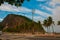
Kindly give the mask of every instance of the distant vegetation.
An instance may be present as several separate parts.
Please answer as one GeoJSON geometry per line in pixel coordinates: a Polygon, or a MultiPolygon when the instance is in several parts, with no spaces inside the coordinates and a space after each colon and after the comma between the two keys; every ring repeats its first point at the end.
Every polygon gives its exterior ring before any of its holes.
{"type": "Polygon", "coordinates": [[[10,14],[6,16],[2,22],[3,27],[4,25],[3,31],[8,32],[13,32],[26,33],[30,33],[28,32],[33,33],[38,32],[43,33],[46,31],[44,30],[40,21],[36,22],[35,22],[28,18],[24,16],[12,14],[10,14]]]}
{"type": "MultiPolygon", "coordinates": [[[[9,16],[8,14],[0,24],[0,30],[7,32],[12,32],[25,33],[35,33],[36,32],[43,33],[47,32],[47,34],[50,30],[50,27],[52,27],[52,30],[54,34],[54,28],[53,27],[55,24],[52,18],[53,17],[49,17],[43,21],[43,23],[42,25],[40,21],[36,22],[35,22],[32,20],[24,16],[12,14],[9,14],[9,16]],[[47,28],[47,30],[46,32],[42,26],[45,26],[43,27],[47,28]]],[[[60,25],[60,21],[59,22],[58,20],[57,25],[60,25]]]]}
{"type": "Polygon", "coordinates": [[[44,29],[43,29],[41,24],[37,23],[33,23],[33,24],[30,22],[22,24],[19,26],[14,27],[16,28],[8,28],[4,31],[10,32],[14,32],[25,33],[30,33],[28,32],[32,33],[37,32],[41,32],[41,33],[45,32],[44,29]]]}
{"type": "Polygon", "coordinates": [[[0,32],[3,28],[4,27],[0,25],[0,32]]]}
{"type": "MultiPolygon", "coordinates": [[[[37,22],[39,23],[37,23],[30,19],[24,16],[12,14],[8,14],[10,15],[7,15],[6,19],[5,17],[4,19],[0,24],[0,30],[8,32],[19,32],[19,33],[32,32],[30,33],[39,32],[44,33],[45,31],[42,26],[43,25],[46,29],[47,27],[47,32],[49,32],[51,26],[52,26],[53,34],[54,32],[53,24],[54,26],[55,24],[52,18],[53,17],[49,17],[43,21],[43,23],[42,25],[40,21],[37,22]]],[[[0,5],[4,3],[4,2],[8,2],[8,4],[14,5],[18,7],[23,5],[21,4],[25,3],[23,2],[25,1],[29,2],[31,0],[0,0],[0,5]]],[[[57,25],[60,25],[60,19],[57,23],[57,25]]],[[[32,14],[32,20],[33,18],[33,12],[32,14]]]]}
{"type": "Polygon", "coordinates": [[[3,30],[4,26],[1,25],[1,21],[0,23],[0,31],[3,30]]]}

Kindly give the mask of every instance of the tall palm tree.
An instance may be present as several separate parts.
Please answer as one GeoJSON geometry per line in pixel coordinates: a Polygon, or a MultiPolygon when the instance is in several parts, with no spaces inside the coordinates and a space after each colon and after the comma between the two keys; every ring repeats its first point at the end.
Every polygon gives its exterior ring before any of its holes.
{"type": "Polygon", "coordinates": [[[43,24],[47,29],[47,31],[48,33],[48,29],[47,20],[45,20],[44,19],[43,24]]]}
{"type": "Polygon", "coordinates": [[[47,24],[48,24],[50,30],[50,25],[51,27],[53,20],[52,22],[52,17],[49,16],[47,20],[47,24]]]}
{"type": "Polygon", "coordinates": [[[47,25],[48,24],[50,30],[50,26],[52,26],[52,30],[54,34],[54,29],[53,25],[55,25],[53,20],[52,17],[49,16],[47,20],[48,21],[47,25]]]}
{"type": "Polygon", "coordinates": [[[42,26],[40,21],[38,21],[38,32],[40,28],[40,26],[42,26]]]}
{"type": "MultiPolygon", "coordinates": [[[[44,20],[43,24],[46,28],[47,26],[47,33],[50,29],[51,24],[52,26],[53,21],[52,22],[52,17],[49,16],[46,20],[44,20]],[[48,31],[48,29],[49,29],[49,30],[48,31]]],[[[52,27],[52,28],[53,28],[54,27],[52,27]]],[[[53,31],[54,31],[54,30],[53,29],[53,31]]]]}
{"type": "Polygon", "coordinates": [[[43,29],[42,25],[40,21],[38,21],[38,28],[37,26],[38,32],[40,32],[44,33],[45,31],[43,29]]]}
{"type": "Polygon", "coordinates": [[[52,29],[54,34],[54,30],[53,25],[55,25],[54,21],[52,21],[52,29]]]}

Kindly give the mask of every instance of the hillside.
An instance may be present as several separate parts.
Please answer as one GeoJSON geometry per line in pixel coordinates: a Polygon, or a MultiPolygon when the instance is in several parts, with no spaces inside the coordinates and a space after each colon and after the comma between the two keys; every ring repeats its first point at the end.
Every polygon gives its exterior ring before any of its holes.
{"type": "Polygon", "coordinates": [[[10,27],[16,27],[18,24],[18,26],[24,23],[25,22],[31,22],[33,20],[31,20],[26,17],[20,15],[8,14],[4,19],[2,22],[2,25],[6,26],[7,24],[9,28],[10,27]]]}
{"type": "Polygon", "coordinates": [[[5,30],[10,31],[15,32],[13,31],[20,32],[33,32],[31,31],[38,32],[36,31],[40,32],[44,32],[44,29],[41,27],[43,26],[33,21],[33,22],[32,24],[32,20],[24,16],[14,14],[10,14],[6,16],[2,22],[2,26],[4,26],[3,30],[7,31],[5,30]]]}

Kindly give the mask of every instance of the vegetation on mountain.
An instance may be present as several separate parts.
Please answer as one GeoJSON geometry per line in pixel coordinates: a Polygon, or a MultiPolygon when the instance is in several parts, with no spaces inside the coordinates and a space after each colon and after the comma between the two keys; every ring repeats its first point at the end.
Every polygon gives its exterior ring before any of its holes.
{"type": "Polygon", "coordinates": [[[42,26],[41,22],[39,20],[38,23],[34,21],[32,23],[32,20],[24,16],[12,14],[10,14],[6,16],[2,22],[3,27],[4,25],[3,31],[9,32],[13,32],[26,33],[24,32],[29,33],[29,32],[32,33],[39,32],[44,33],[45,31],[42,26]]]}

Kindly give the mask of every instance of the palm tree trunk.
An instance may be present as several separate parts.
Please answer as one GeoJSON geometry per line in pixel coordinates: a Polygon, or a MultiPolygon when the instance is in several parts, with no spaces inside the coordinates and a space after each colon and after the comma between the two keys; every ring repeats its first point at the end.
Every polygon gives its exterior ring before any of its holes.
{"type": "Polygon", "coordinates": [[[50,27],[49,25],[49,32],[51,32],[50,27]]]}
{"type": "Polygon", "coordinates": [[[47,27],[47,33],[51,32],[50,31],[50,27],[47,27]]]}
{"type": "Polygon", "coordinates": [[[48,32],[48,26],[47,28],[47,34],[48,32]]]}
{"type": "Polygon", "coordinates": [[[52,25],[52,30],[54,34],[54,29],[52,25]]]}

